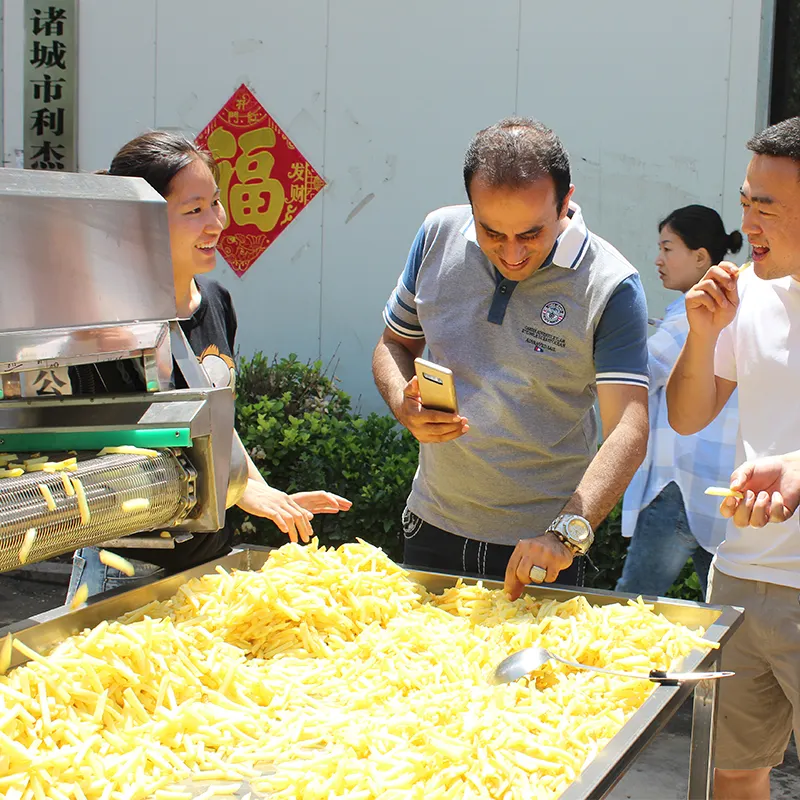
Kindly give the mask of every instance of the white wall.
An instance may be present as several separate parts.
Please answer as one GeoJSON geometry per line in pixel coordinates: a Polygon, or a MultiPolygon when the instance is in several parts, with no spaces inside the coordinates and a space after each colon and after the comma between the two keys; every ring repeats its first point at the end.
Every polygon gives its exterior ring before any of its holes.
{"type": "MultiPolygon", "coordinates": [[[[437,206],[465,200],[460,178],[462,153],[474,131],[512,112],[536,116],[557,130],[571,153],[578,200],[592,229],[614,243],[641,271],[653,315],[672,298],[658,285],[652,265],[657,220],[679,205],[699,201],[720,209],[728,227],[739,224],[738,189],[747,159],[744,141],[765,123],[772,0],[674,0],[659,4],[630,0],[574,0],[570,4],[525,0],[409,0],[392,6],[372,0],[230,0],[214,7],[191,0],[80,0],[79,158],[81,170],[104,168],[120,144],[149,127],[176,127],[195,133],[206,124],[241,82],[245,82],[329,183],[241,280],[221,261],[217,276],[231,289],[240,315],[240,349],[327,359],[337,352],[342,383],[369,410],[382,408],[371,381],[369,356],[382,328],[380,314],[424,214],[437,206]]],[[[15,149],[22,147],[22,0],[4,0],[4,159],[13,166],[15,149]]]]}

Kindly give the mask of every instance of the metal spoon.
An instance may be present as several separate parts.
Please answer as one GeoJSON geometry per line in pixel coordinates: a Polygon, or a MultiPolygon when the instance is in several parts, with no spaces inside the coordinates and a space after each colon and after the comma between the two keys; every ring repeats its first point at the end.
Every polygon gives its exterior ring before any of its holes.
{"type": "Polygon", "coordinates": [[[708,672],[670,673],[652,669],[648,674],[630,673],[581,664],[557,655],[543,648],[529,647],[514,653],[501,661],[495,669],[493,680],[494,684],[500,684],[514,682],[539,668],[552,659],[573,667],[605,674],[636,679],[650,680],[665,685],[676,685],[682,681],[697,681],[732,676],[734,672],[708,672]]]}

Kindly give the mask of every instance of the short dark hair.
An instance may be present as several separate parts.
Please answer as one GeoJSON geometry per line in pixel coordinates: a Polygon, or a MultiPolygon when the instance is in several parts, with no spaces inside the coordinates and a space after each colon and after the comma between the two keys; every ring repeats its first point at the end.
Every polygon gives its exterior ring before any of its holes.
{"type": "Polygon", "coordinates": [[[747,148],[757,155],[764,155],[790,158],[800,166],[800,117],[793,117],[770,126],[761,132],[753,136],[747,143],[747,148]]]}
{"type": "Polygon", "coordinates": [[[569,158],[566,150],[555,133],[539,121],[523,117],[509,117],[475,134],[467,150],[464,163],[464,181],[467,194],[471,201],[470,186],[477,172],[490,186],[499,187],[519,188],[548,175],[555,183],[557,207],[561,210],[571,184],[569,158]]]}
{"type": "Polygon", "coordinates": [[[172,181],[178,173],[196,159],[202,160],[209,168],[217,181],[220,179],[218,167],[212,155],[181,134],[169,131],[157,130],[144,133],[125,144],[113,158],[109,169],[101,172],[106,174],[130,177],[142,177],[160,194],[165,197],[169,194],[172,181]]]}
{"type": "Polygon", "coordinates": [[[659,233],[668,225],[690,250],[706,249],[715,265],[723,261],[727,252],[738,253],[743,243],[742,234],[737,230],[726,233],[721,217],[714,209],[701,205],[690,205],[674,210],[658,224],[659,233]]]}

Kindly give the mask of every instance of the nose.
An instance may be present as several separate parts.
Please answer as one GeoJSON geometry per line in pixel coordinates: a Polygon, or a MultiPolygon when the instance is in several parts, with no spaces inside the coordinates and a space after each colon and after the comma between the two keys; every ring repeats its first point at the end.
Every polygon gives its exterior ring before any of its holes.
{"type": "Polygon", "coordinates": [[[742,232],[746,235],[755,235],[761,233],[762,229],[758,221],[757,213],[752,208],[742,208],[742,222],[741,226],[742,232]]]}
{"type": "Polygon", "coordinates": [[[664,261],[663,257],[661,253],[659,253],[654,262],[656,266],[660,268],[664,266],[664,261]]]}
{"type": "Polygon", "coordinates": [[[227,219],[223,208],[220,204],[217,208],[210,208],[207,213],[204,229],[207,234],[215,235],[219,233],[225,228],[227,219]]]}
{"type": "Polygon", "coordinates": [[[523,260],[526,256],[526,248],[523,242],[511,241],[506,244],[504,248],[504,252],[503,256],[504,260],[510,264],[516,264],[523,260]]]}

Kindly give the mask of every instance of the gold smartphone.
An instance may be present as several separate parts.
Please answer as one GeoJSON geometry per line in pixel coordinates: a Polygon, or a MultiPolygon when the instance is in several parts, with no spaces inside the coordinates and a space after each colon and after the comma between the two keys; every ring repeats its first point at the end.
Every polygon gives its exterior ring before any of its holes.
{"type": "Polygon", "coordinates": [[[422,405],[429,409],[457,413],[458,407],[454,378],[451,370],[421,358],[416,358],[414,364],[419,386],[422,405]]]}

